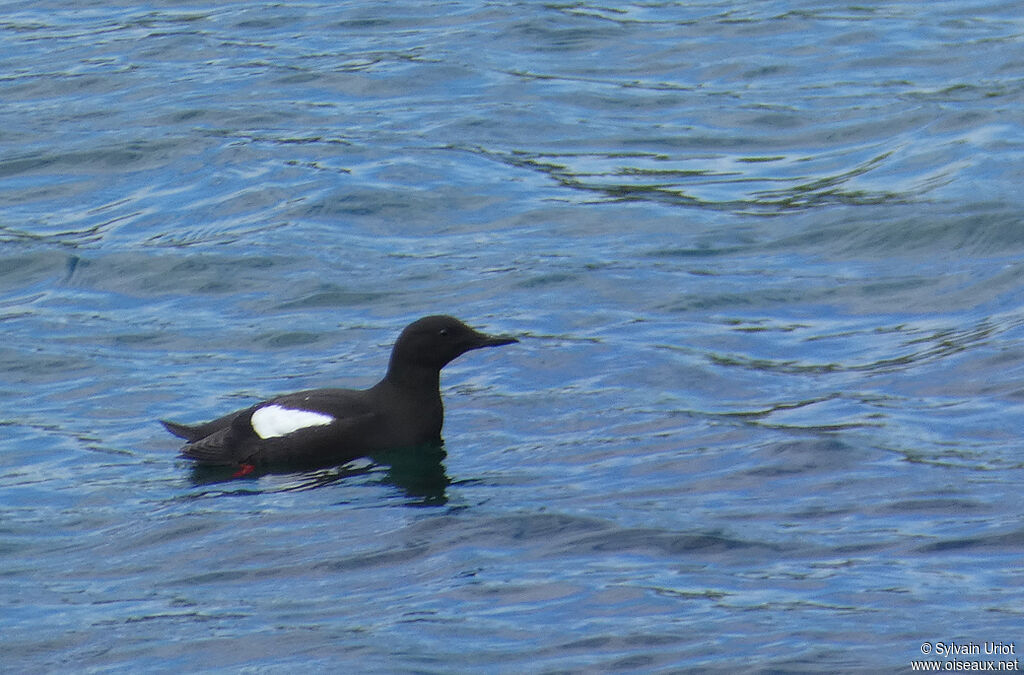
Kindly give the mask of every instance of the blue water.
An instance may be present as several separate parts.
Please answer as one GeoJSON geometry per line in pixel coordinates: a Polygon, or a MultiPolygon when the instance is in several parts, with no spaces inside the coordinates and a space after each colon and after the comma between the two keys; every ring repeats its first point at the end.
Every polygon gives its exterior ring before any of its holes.
{"type": "Polygon", "coordinates": [[[0,21],[0,670],[12,672],[877,672],[908,669],[924,644],[1006,642],[1024,651],[1024,221],[1024,21],[1015,2],[570,2],[310,3],[3,3],[0,21]],[[403,454],[318,471],[223,482],[192,472],[156,418],[198,422],[274,394],[315,386],[368,386],[381,375],[395,334],[414,317],[449,312],[491,332],[519,334],[521,344],[466,354],[444,371],[446,457],[403,454]]]}

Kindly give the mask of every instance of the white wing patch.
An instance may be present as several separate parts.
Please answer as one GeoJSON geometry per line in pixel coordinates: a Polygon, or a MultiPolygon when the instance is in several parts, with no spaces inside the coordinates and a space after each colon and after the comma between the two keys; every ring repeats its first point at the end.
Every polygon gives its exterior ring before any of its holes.
{"type": "Polygon", "coordinates": [[[327,425],[336,420],[332,416],[322,413],[298,409],[293,409],[274,404],[260,408],[251,415],[251,424],[253,429],[260,438],[265,439],[284,436],[307,427],[327,425]]]}

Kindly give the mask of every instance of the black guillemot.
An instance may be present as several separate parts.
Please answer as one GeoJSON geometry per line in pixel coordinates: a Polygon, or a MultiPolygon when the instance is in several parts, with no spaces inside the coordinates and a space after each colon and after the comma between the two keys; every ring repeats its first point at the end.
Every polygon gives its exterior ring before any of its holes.
{"type": "Polygon", "coordinates": [[[309,390],[278,396],[203,424],[192,426],[161,420],[167,431],[188,441],[181,449],[181,455],[199,464],[237,467],[236,476],[278,466],[332,466],[382,450],[440,443],[444,412],[439,385],[440,369],[466,351],[518,342],[514,337],[484,335],[451,316],[427,316],[412,323],[403,330],[393,348],[387,372],[381,381],[367,390],[329,388],[309,390]]]}

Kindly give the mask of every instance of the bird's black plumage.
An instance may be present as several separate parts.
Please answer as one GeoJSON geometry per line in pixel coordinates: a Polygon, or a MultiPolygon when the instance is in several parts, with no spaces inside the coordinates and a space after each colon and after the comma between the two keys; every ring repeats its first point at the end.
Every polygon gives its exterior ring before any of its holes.
{"type": "Polygon", "coordinates": [[[283,465],[328,466],[382,450],[439,442],[443,421],[443,407],[439,386],[440,369],[469,350],[518,342],[515,338],[485,335],[450,316],[428,316],[414,322],[403,330],[393,348],[387,372],[382,380],[367,390],[315,389],[278,396],[203,424],[193,426],[162,420],[166,430],[188,441],[180,453],[200,464],[264,468],[283,465]]]}

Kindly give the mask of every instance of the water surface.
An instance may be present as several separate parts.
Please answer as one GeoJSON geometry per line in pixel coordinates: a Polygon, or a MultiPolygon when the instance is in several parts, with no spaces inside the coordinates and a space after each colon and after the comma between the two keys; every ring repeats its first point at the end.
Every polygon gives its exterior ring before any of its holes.
{"type": "Polygon", "coordinates": [[[0,17],[0,569],[0,663],[13,672],[296,672],[870,672],[909,668],[924,643],[1014,642],[1022,648],[1024,326],[1021,204],[1023,25],[1014,2],[843,3],[373,3],[65,5],[7,2],[0,17]],[[519,345],[465,355],[445,371],[445,454],[398,453],[319,471],[228,481],[189,469],[155,419],[203,420],[276,393],[323,385],[367,386],[382,374],[393,337],[412,318],[439,311],[523,340],[519,345]]]}

